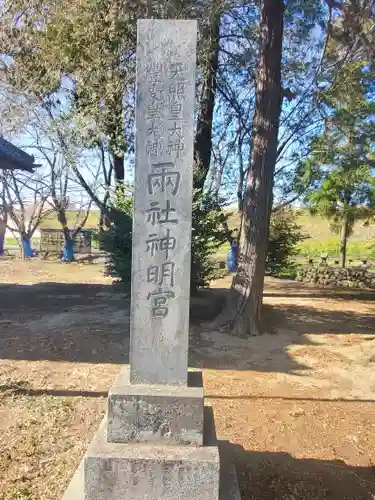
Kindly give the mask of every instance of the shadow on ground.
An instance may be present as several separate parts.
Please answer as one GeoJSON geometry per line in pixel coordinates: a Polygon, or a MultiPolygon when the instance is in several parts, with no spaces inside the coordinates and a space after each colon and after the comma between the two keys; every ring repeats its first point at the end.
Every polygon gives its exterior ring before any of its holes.
{"type": "MultiPolygon", "coordinates": [[[[15,396],[20,395],[34,397],[50,396],[54,397],[71,398],[79,397],[88,398],[107,398],[109,391],[91,391],[87,390],[57,389],[35,389],[22,385],[24,381],[5,384],[0,384],[0,394],[7,396],[15,396]]],[[[225,396],[218,394],[210,394],[205,394],[205,400],[226,400],[233,401],[237,400],[252,401],[258,401],[262,400],[266,401],[270,401],[274,400],[279,401],[302,402],[325,402],[330,403],[334,402],[359,404],[357,403],[375,403],[375,399],[359,399],[341,398],[301,397],[267,396],[249,394],[245,394],[240,396],[232,395],[225,396]]]]}
{"type": "MultiPolygon", "coordinates": [[[[0,359],[62,361],[92,363],[127,363],[129,350],[129,296],[116,286],[97,284],[41,283],[33,286],[0,284],[0,359]]],[[[307,369],[286,352],[291,343],[303,345],[314,344],[304,334],[337,334],[354,333],[375,333],[372,315],[347,311],[322,311],[317,308],[297,305],[291,299],[291,304],[265,305],[266,331],[278,333],[265,335],[257,339],[241,339],[222,333],[208,330],[198,325],[202,321],[211,321],[221,311],[228,289],[212,289],[192,298],[191,305],[192,326],[190,344],[190,366],[207,368],[289,373],[307,369]]],[[[287,285],[286,295],[297,288],[287,285]]]]}
{"type": "Polygon", "coordinates": [[[241,488],[242,500],[373,500],[375,493],[375,466],[361,467],[350,466],[339,460],[296,459],[288,453],[278,452],[266,452],[248,451],[238,445],[233,445],[236,462],[237,473],[241,488]]]}
{"type": "Polygon", "coordinates": [[[301,334],[307,333],[312,334],[349,334],[353,333],[368,334],[375,334],[375,324],[373,314],[356,313],[351,311],[339,310],[321,310],[315,307],[311,307],[300,305],[294,305],[293,302],[289,305],[264,305],[264,315],[267,331],[275,331],[281,327],[285,327],[289,326],[290,329],[298,331],[301,334]]]}

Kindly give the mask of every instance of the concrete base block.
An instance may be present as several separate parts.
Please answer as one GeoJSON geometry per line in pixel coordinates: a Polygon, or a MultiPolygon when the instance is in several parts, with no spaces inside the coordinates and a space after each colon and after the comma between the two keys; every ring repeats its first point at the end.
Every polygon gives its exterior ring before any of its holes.
{"type": "MultiPolygon", "coordinates": [[[[221,467],[220,474],[220,481],[219,500],[241,500],[241,496],[237,478],[234,464],[231,453],[227,454],[228,448],[228,442],[221,443],[219,440],[220,458],[221,467]]],[[[71,481],[62,499],[63,500],[85,500],[84,487],[84,461],[82,461],[71,481]]],[[[174,500],[181,498],[178,495],[174,500]]],[[[193,496],[191,500],[196,500],[193,496]]],[[[144,497],[148,500],[149,500],[149,497],[144,497]]]]}
{"type": "Polygon", "coordinates": [[[204,402],[203,384],[201,371],[190,371],[188,377],[188,387],[133,384],[129,384],[129,366],[122,369],[108,395],[108,419],[107,438],[110,443],[151,442],[164,444],[202,446],[203,440],[203,424],[204,402]]]}
{"type": "Polygon", "coordinates": [[[82,461],[62,499],[63,500],[202,500],[241,500],[240,492],[229,442],[223,441],[215,442],[219,446],[214,446],[212,440],[216,439],[214,431],[209,422],[206,428],[207,439],[204,447],[174,447],[142,444],[131,445],[107,443],[105,439],[106,421],[104,420],[85,457],[82,461]],[[220,455],[220,482],[219,479],[219,453],[220,455]],[[118,485],[119,480],[123,485],[118,485]]]}
{"type": "Polygon", "coordinates": [[[107,423],[105,418],[87,452],[84,462],[84,470],[85,500],[177,500],[218,500],[219,490],[219,478],[220,460],[217,446],[194,447],[190,446],[172,446],[164,445],[111,443],[107,441],[106,431],[107,423]]]}

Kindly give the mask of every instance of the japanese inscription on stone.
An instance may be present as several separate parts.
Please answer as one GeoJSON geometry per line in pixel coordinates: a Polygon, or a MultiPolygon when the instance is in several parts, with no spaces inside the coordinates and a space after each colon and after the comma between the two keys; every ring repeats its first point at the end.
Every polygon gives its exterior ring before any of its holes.
{"type": "Polygon", "coordinates": [[[166,21],[144,20],[138,22],[136,135],[136,154],[133,249],[131,334],[131,381],[135,383],[186,384],[187,376],[188,328],[189,318],[191,219],[193,155],[196,42],[196,21],[166,21]]]}

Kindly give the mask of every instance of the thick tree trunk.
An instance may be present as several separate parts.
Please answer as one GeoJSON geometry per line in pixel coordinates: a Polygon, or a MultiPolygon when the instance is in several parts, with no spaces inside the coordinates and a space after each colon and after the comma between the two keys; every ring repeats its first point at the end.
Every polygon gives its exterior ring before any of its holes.
{"type": "Polygon", "coordinates": [[[347,246],[348,230],[349,222],[346,213],[343,217],[341,226],[340,237],[340,250],[339,248],[340,256],[340,264],[342,268],[346,268],[346,256],[347,246]]]}
{"type": "MultiPolygon", "coordinates": [[[[282,0],[263,0],[261,12],[260,31],[260,51],[256,83],[256,100],[253,121],[252,151],[250,164],[246,179],[246,186],[243,201],[243,208],[240,243],[238,271],[233,280],[231,294],[226,310],[226,324],[234,333],[243,336],[260,334],[260,316],[264,283],[265,262],[268,237],[274,173],[277,155],[277,140],[282,99],[281,80],[281,66],[284,4],[282,0]]],[[[220,320],[225,320],[223,315],[220,320]]]]}
{"type": "Polygon", "coordinates": [[[195,165],[194,188],[202,190],[210,167],[212,147],[212,128],[217,82],[220,28],[221,13],[217,10],[216,1],[212,0],[212,18],[211,23],[207,30],[205,38],[208,45],[208,50],[203,67],[203,84],[199,114],[198,115],[197,125],[194,148],[194,153],[195,165]]]}

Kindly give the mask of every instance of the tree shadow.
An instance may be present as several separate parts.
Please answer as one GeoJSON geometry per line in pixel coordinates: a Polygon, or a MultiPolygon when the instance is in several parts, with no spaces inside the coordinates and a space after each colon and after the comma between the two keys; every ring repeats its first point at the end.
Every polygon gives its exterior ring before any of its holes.
{"type": "MultiPolygon", "coordinates": [[[[313,302],[304,301],[299,303],[291,298],[290,302],[284,300],[279,303],[265,304],[263,308],[263,335],[255,337],[239,338],[217,331],[212,331],[209,324],[203,325],[192,332],[193,338],[192,349],[196,351],[195,363],[203,368],[238,370],[253,370],[263,372],[281,372],[302,375],[304,371],[308,371],[312,368],[303,364],[294,357],[293,353],[288,351],[290,346],[313,346],[317,354],[319,349],[323,350],[327,339],[323,340],[322,335],[366,335],[365,339],[358,338],[359,342],[370,340],[369,334],[375,335],[374,316],[372,312],[373,306],[371,302],[362,304],[358,311],[344,310],[344,305],[339,302],[325,309],[314,306],[313,302]],[[312,339],[316,335],[316,342],[312,339]]],[[[296,290],[296,285],[288,283],[289,291],[280,296],[289,299],[290,290],[296,290]]],[[[229,293],[228,289],[215,289],[215,293],[222,293],[224,297],[229,293]]],[[[361,291],[357,295],[364,301],[361,291]]]]}
{"type": "MultiPolygon", "coordinates": [[[[35,285],[0,284],[0,358],[19,360],[42,360],[99,363],[125,364],[129,362],[129,295],[121,286],[100,284],[43,282],[35,285]]],[[[204,291],[191,298],[191,319],[193,324],[207,318],[213,319],[224,302],[222,295],[204,291]]]]}
{"type": "Polygon", "coordinates": [[[264,306],[263,314],[265,319],[264,326],[265,330],[269,332],[276,331],[282,328],[290,328],[299,332],[299,334],[350,334],[354,333],[365,334],[375,334],[375,327],[373,314],[361,312],[356,313],[351,311],[339,310],[322,310],[315,307],[289,304],[287,305],[282,304],[280,305],[268,305],[264,306]]]}
{"type": "Polygon", "coordinates": [[[359,467],[347,465],[343,460],[297,459],[288,453],[278,452],[268,452],[248,451],[238,445],[232,445],[236,463],[237,474],[241,488],[242,500],[373,500],[375,493],[375,466],[359,467]]]}
{"type": "Polygon", "coordinates": [[[116,286],[101,284],[92,284],[50,283],[46,282],[33,285],[0,285],[0,358],[19,360],[41,360],[98,363],[127,363],[129,346],[129,311],[127,295],[116,286]]]}
{"type": "MultiPolygon", "coordinates": [[[[100,284],[46,283],[28,285],[0,284],[0,358],[15,360],[43,360],[73,362],[126,364],[129,360],[129,296],[117,286],[100,284]]],[[[304,333],[319,335],[325,334],[370,333],[375,334],[372,315],[339,310],[325,311],[312,307],[290,304],[266,305],[264,309],[265,329],[269,334],[251,338],[241,339],[223,332],[211,331],[199,323],[203,320],[212,321],[223,307],[228,289],[213,289],[201,293],[191,299],[191,325],[189,363],[191,367],[239,370],[254,370],[262,372],[279,372],[301,374],[310,368],[297,361],[287,350],[290,345],[315,345],[304,333]]],[[[321,340],[317,345],[321,348],[321,340]]]]}

